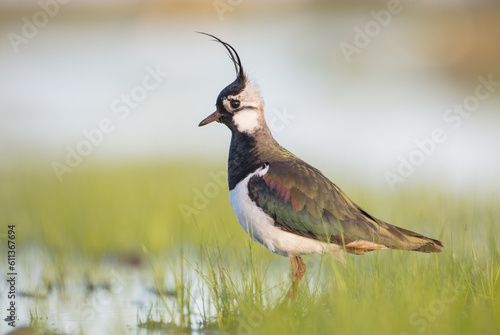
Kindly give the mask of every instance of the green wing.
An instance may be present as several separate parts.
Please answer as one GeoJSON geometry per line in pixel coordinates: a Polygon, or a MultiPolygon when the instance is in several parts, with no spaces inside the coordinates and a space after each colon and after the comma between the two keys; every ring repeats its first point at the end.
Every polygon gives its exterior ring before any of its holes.
{"type": "Polygon", "coordinates": [[[361,254],[366,251],[378,249],[404,249],[428,252],[440,251],[441,242],[433,240],[421,235],[386,223],[371,216],[352,201],[334,184],[329,180],[318,170],[304,162],[295,160],[270,162],[268,172],[262,176],[255,176],[250,179],[248,185],[250,198],[270,216],[274,219],[275,225],[286,231],[314,239],[325,241],[345,246],[346,250],[352,253],[361,254]]]}

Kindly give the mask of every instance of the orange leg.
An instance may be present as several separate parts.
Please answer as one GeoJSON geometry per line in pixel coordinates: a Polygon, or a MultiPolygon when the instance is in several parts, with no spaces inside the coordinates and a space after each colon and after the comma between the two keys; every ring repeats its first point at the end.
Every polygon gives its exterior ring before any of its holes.
{"type": "Polygon", "coordinates": [[[302,260],[299,256],[290,256],[290,259],[292,267],[292,278],[293,282],[299,283],[305,273],[306,269],[306,267],[302,260]]]}
{"type": "Polygon", "coordinates": [[[306,270],[306,266],[303,262],[301,258],[299,256],[295,256],[291,255],[290,258],[292,269],[292,285],[287,295],[288,299],[295,300],[297,295],[298,284],[304,275],[306,270]]]}

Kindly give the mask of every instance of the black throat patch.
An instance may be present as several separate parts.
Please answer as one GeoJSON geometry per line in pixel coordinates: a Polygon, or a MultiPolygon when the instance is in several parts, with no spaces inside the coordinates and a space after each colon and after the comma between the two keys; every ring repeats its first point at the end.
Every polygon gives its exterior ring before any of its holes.
{"type": "Polygon", "coordinates": [[[232,131],[231,143],[229,153],[228,169],[229,189],[230,190],[234,189],[238,183],[251,173],[257,170],[258,167],[263,164],[258,155],[256,141],[253,137],[247,134],[236,131],[232,131]]]}

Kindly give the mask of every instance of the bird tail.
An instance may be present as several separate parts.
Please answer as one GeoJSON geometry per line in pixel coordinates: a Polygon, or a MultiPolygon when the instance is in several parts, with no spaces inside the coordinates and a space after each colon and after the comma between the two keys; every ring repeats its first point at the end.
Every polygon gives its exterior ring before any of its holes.
{"type": "Polygon", "coordinates": [[[346,246],[347,252],[357,254],[363,254],[368,251],[377,250],[390,249],[407,250],[428,253],[436,252],[438,253],[442,251],[443,245],[441,241],[427,237],[418,233],[399,227],[392,225],[380,220],[375,219],[374,221],[378,223],[379,230],[371,236],[373,236],[372,240],[366,239],[362,239],[350,242],[346,246]]]}
{"type": "Polygon", "coordinates": [[[418,233],[402,228],[396,226],[392,226],[401,234],[402,234],[406,241],[405,241],[399,246],[394,247],[394,249],[400,249],[416,251],[428,253],[436,252],[438,253],[442,251],[443,245],[441,241],[427,237],[418,233]]]}

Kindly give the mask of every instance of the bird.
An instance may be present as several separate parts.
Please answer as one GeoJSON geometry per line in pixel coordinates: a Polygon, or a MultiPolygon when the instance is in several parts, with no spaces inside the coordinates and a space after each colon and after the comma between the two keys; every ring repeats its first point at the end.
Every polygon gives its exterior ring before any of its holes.
{"type": "Polygon", "coordinates": [[[231,132],[231,138],[228,162],[228,180],[230,204],[242,228],[256,241],[274,253],[290,258],[292,273],[292,284],[289,291],[292,297],[296,298],[298,285],[305,273],[307,267],[301,259],[301,255],[330,253],[336,258],[345,263],[344,254],[360,255],[373,250],[395,249],[417,251],[426,253],[441,252],[443,247],[442,242],[409,230],[389,224],[369,214],[349,198],[337,185],[332,182],[319,170],[301,159],[280,145],[273,136],[266,122],[264,112],[264,103],[258,87],[248,76],[244,70],[239,55],[232,46],[213,35],[201,32],[224,46],[235,67],[236,79],[221,91],[216,100],[216,111],[201,121],[199,127],[215,122],[224,124],[231,132]]]}

